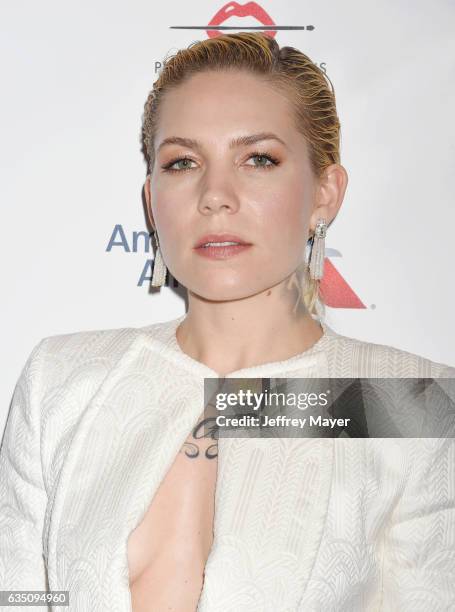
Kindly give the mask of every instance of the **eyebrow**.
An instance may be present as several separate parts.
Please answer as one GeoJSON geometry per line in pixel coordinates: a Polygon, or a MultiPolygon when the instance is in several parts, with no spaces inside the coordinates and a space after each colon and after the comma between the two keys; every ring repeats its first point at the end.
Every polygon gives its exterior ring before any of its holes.
{"type": "MultiPolygon", "coordinates": [[[[245,146],[257,143],[257,142],[265,140],[275,140],[279,142],[287,148],[288,148],[285,142],[275,134],[271,132],[263,132],[255,134],[247,135],[238,137],[230,141],[229,146],[230,149],[240,146],[245,146]]],[[[201,143],[194,139],[176,136],[172,136],[164,139],[160,144],[157,150],[158,153],[164,145],[176,144],[198,150],[203,148],[201,143]]]]}

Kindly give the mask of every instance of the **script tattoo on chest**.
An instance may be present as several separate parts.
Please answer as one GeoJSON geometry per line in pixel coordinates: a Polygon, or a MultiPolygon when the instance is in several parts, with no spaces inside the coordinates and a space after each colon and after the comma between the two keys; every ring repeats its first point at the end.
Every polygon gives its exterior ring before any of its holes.
{"type": "Polygon", "coordinates": [[[197,459],[201,454],[202,450],[205,458],[210,460],[215,459],[218,455],[217,428],[214,417],[209,417],[200,420],[194,428],[186,442],[183,445],[182,450],[186,456],[192,459],[197,459]],[[210,440],[216,440],[211,445],[210,440]]]}

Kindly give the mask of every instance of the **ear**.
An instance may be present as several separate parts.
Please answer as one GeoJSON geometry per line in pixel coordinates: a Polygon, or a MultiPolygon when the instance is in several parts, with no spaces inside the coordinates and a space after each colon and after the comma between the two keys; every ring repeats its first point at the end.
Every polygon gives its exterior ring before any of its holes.
{"type": "Polygon", "coordinates": [[[149,173],[149,175],[147,175],[144,187],[146,202],[146,210],[148,219],[153,229],[156,230],[153,216],[151,204],[151,191],[150,182],[151,178],[149,173]]]}
{"type": "Polygon", "coordinates": [[[317,221],[321,217],[325,219],[328,224],[336,217],[343,201],[348,182],[348,175],[344,167],[339,164],[332,164],[325,169],[317,185],[315,197],[315,203],[310,220],[310,229],[311,235],[314,233],[317,221]]]}

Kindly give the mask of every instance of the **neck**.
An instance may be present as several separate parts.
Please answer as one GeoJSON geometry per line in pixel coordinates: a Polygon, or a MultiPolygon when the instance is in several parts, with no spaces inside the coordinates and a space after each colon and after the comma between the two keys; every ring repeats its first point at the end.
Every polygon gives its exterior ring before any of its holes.
{"type": "Polygon", "coordinates": [[[323,329],[302,304],[295,308],[295,301],[284,297],[283,284],[279,285],[253,296],[233,301],[209,301],[189,293],[189,306],[187,316],[177,329],[176,337],[181,349],[191,357],[223,375],[233,371],[265,363],[285,360],[302,353],[312,347],[323,336],[323,329]]]}

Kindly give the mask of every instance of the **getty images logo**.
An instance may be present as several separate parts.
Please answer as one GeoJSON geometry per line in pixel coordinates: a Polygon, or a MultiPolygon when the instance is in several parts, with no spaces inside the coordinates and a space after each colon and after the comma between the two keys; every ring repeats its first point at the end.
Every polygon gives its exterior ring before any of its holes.
{"type": "MultiPolygon", "coordinates": [[[[338,250],[325,248],[324,275],[320,282],[321,295],[326,305],[333,308],[349,308],[362,309],[366,307],[348,283],[336,268],[330,259],[343,256],[338,250]]],[[[147,254],[152,252],[151,241],[151,234],[146,231],[133,231],[130,242],[121,224],[116,224],[109,239],[105,252],[111,252],[114,248],[125,253],[135,253],[142,252],[147,254]]],[[[139,275],[137,286],[141,287],[150,284],[153,272],[154,260],[149,258],[145,262],[139,275]]],[[[173,278],[173,286],[176,287],[180,284],[173,278]]],[[[165,284],[169,286],[169,274],[165,284]]]]}

